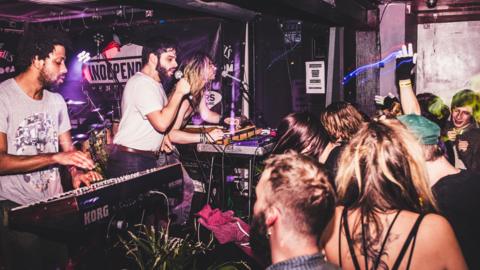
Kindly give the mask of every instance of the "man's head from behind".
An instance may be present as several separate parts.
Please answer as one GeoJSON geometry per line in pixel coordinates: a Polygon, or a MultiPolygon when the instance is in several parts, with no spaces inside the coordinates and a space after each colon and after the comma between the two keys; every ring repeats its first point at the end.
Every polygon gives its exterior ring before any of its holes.
{"type": "Polygon", "coordinates": [[[443,156],[443,152],[438,145],[440,134],[440,128],[437,124],[422,116],[413,114],[399,116],[398,118],[406,127],[410,132],[412,132],[419,141],[422,146],[424,157],[426,161],[434,161],[443,156]]]}
{"type": "Polygon", "coordinates": [[[157,36],[148,40],[147,40],[142,50],[142,63],[144,66],[148,64],[154,66],[156,70],[157,70],[162,81],[168,79],[172,77],[178,65],[176,59],[177,61],[177,44],[175,41],[165,38],[157,36]]]}
{"type": "Polygon", "coordinates": [[[268,250],[267,238],[271,235],[270,246],[276,245],[272,239],[287,239],[300,241],[308,238],[318,239],[333,215],[335,204],[335,197],[333,188],[329,183],[326,171],[317,161],[294,152],[287,153],[274,156],[266,161],[265,169],[256,188],[257,200],[254,207],[254,214],[251,232],[251,243],[255,253],[260,256],[268,250]]]}
{"type": "Polygon", "coordinates": [[[452,112],[451,117],[453,125],[457,128],[463,128],[474,122],[480,122],[480,95],[472,90],[466,89],[458,92],[453,96],[451,104],[451,110],[452,112]]]}
{"type": "Polygon", "coordinates": [[[358,131],[365,120],[361,113],[351,104],[346,102],[336,102],[329,105],[321,115],[321,121],[327,131],[333,142],[348,142],[358,131]]]}
{"type": "Polygon", "coordinates": [[[16,67],[19,72],[24,72],[30,69],[36,73],[38,73],[38,79],[43,86],[48,88],[48,87],[61,84],[64,81],[67,71],[65,63],[66,59],[66,49],[71,47],[70,42],[65,33],[52,29],[46,29],[40,28],[38,29],[31,29],[25,32],[19,46],[16,67]]]}
{"type": "Polygon", "coordinates": [[[421,111],[421,115],[430,120],[436,123],[439,127],[443,129],[446,125],[450,116],[450,109],[443,101],[440,97],[435,95],[431,93],[421,93],[416,95],[420,106],[421,111]]]}

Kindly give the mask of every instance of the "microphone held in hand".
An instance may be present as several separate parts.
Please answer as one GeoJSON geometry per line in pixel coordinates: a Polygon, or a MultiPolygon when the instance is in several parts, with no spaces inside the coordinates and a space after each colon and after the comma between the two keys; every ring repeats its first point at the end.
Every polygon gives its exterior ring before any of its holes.
{"type": "MultiPolygon", "coordinates": [[[[182,71],[180,70],[178,70],[174,72],[174,77],[177,81],[178,80],[182,79],[184,75],[182,71]]],[[[190,94],[189,96],[188,94],[188,98],[191,102],[193,100],[193,96],[190,94]]]]}
{"type": "Polygon", "coordinates": [[[182,76],[184,75],[182,71],[178,70],[176,71],[175,71],[174,75],[175,79],[179,80],[184,77],[182,76]]]}

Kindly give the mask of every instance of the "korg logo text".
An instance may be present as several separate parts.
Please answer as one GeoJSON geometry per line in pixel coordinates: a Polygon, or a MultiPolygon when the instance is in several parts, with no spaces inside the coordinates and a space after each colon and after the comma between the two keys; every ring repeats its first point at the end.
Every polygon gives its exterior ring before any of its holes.
{"type": "Polygon", "coordinates": [[[105,205],[105,206],[97,208],[94,209],[84,213],[84,225],[88,225],[89,224],[100,220],[105,218],[109,216],[109,214],[108,205],[105,205]]]}

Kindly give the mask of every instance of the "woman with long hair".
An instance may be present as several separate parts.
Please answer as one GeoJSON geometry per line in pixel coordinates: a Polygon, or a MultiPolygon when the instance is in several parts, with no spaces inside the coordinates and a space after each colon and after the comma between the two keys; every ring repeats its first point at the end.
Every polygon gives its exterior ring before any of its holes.
{"type": "Polygon", "coordinates": [[[335,177],[338,170],[338,161],[341,153],[350,140],[358,131],[363,123],[367,120],[365,116],[350,103],[341,101],[343,102],[335,102],[329,105],[322,113],[320,119],[328,134],[333,147],[328,156],[325,162],[325,164],[331,172],[333,177],[335,177]]]}
{"type": "MultiPolygon", "coordinates": [[[[174,123],[170,128],[163,142],[163,150],[173,153],[166,155],[165,160],[159,160],[157,164],[162,165],[179,161],[179,152],[173,147],[172,143],[177,144],[202,143],[212,143],[223,138],[224,134],[222,130],[217,128],[210,130],[203,130],[199,133],[189,132],[182,130],[193,113],[198,111],[204,121],[211,123],[218,123],[220,120],[220,115],[212,111],[207,107],[206,102],[203,98],[205,91],[209,89],[210,83],[215,79],[216,69],[212,59],[205,53],[198,52],[193,54],[184,61],[180,66],[183,71],[183,79],[187,81],[190,86],[190,96],[184,98],[177,113],[174,123]]],[[[177,216],[176,223],[183,224],[188,221],[190,217],[190,213],[201,209],[191,209],[191,205],[194,191],[194,186],[193,181],[188,174],[183,168],[183,201],[171,211],[177,216]]]]}
{"type": "Polygon", "coordinates": [[[298,112],[296,113],[291,113],[282,119],[277,129],[277,141],[272,151],[272,154],[280,154],[285,153],[289,150],[294,150],[299,153],[313,158],[321,163],[324,163],[328,155],[325,155],[325,151],[329,146],[329,141],[328,134],[318,118],[309,112],[298,112]]]}
{"type": "Polygon", "coordinates": [[[207,122],[216,124],[220,122],[221,116],[217,113],[212,111],[208,108],[204,99],[205,92],[209,90],[211,82],[215,79],[217,69],[211,57],[203,52],[196,52],[189,57],[180,65],[183,70],[183,76],[189,83],[191,87],[191,93],[190,97],[186,97],[179,110],[175,121],[167,137],[170,142],[180,144],[213,142],[223,138],[224,134],[221,129],[215,129],[208,131],[204,130],[200,133],[193,133],[182,131],[183,126],[194,112],[199,112],[202,119],[207,122]]]}
{"type": "Polygon", "coordinates": [[[416,139],[396,120],[384,120],[365,123],[356,136],[352,138],[340,157],[339,170],[336,179],[338,196],[341,206],[337,207],[335,217],[329,225],[329,229],[323,236],[326,254],[329,261],[345,269],[465,269],[467,268],[451,226],[446,219],[436,214],[436,204],[430,191],[421,147],[416,139]]]}

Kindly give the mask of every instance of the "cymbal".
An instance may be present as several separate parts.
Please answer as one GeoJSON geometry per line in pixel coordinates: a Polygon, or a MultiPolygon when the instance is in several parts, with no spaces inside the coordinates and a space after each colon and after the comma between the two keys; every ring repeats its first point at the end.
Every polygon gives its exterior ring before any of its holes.
{"type": "Polygon", "coordinates": [[[90,111],[92,112],[97,112],[101,111],[101,108],[95,108],[90,111]]]}
{"type": "Polygon", "coordinates": [[[77,134],[73,136],[72,135],[72,139],[78,140],[87,139],[88,137],[88,135],[84,134],[77,134]]]}
{"type": "Polygon", "coordinates": [[[92,129],[100,129],[105,127],[105,125],[103,124],[94,123],[96,124],[91,124],[90,127],[92,129]]]}
{"type": "Polygon", "coordinates": [[[87,103],[85,101],[81,101],[68,99],[66,101],[67,106],[68,105],[83,105],[87,103]]]}

